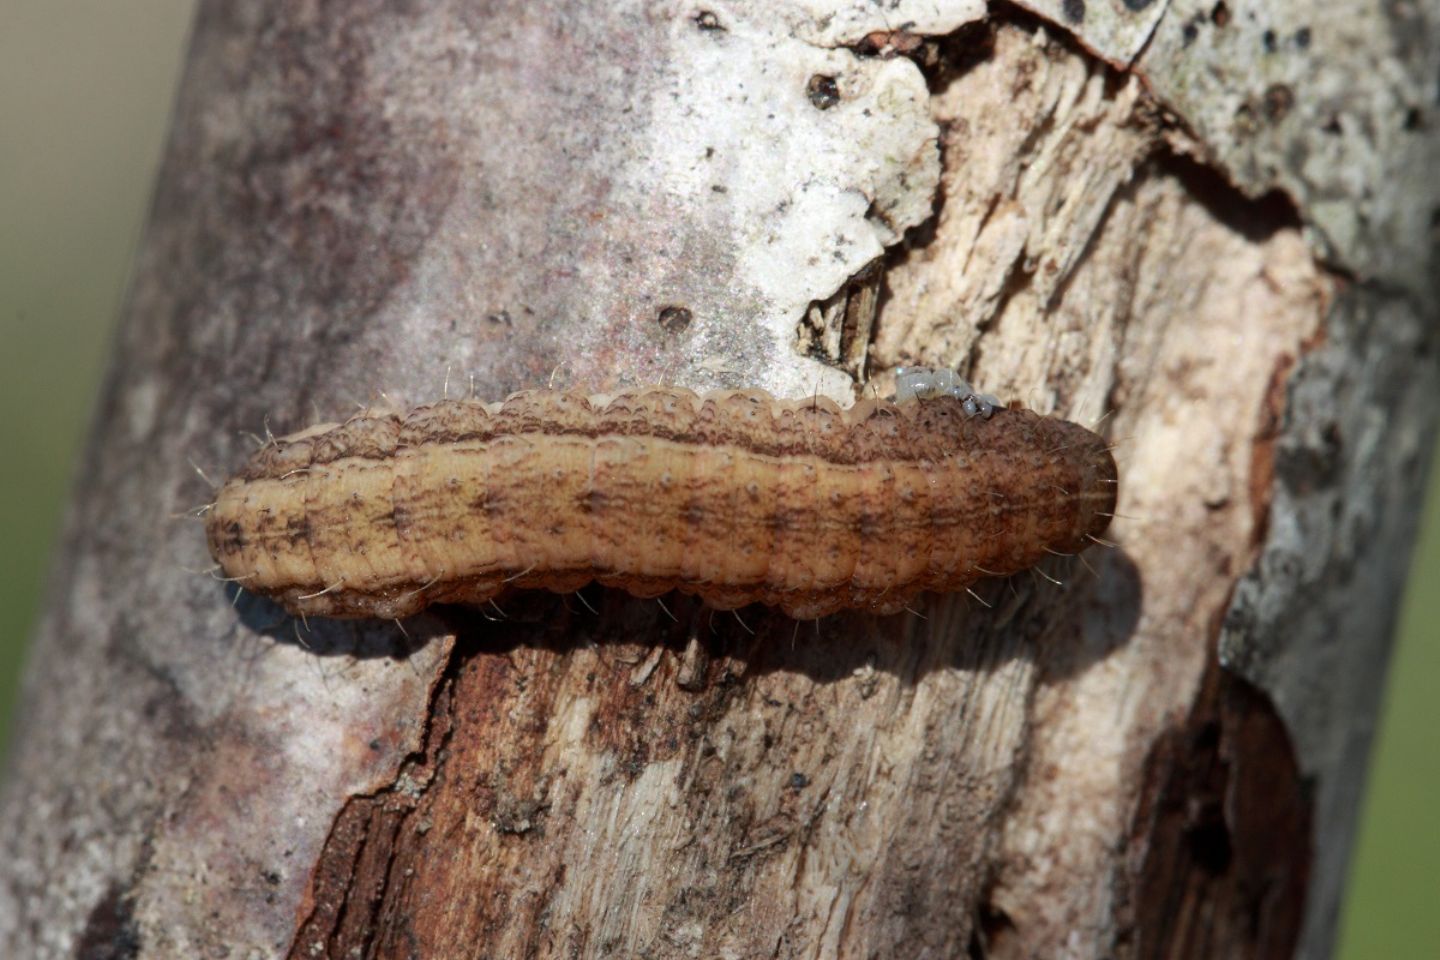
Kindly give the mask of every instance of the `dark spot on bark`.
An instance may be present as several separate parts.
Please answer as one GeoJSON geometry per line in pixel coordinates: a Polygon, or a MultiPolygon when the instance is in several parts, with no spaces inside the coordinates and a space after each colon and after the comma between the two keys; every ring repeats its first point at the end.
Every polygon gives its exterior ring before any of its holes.
{"type": "Polygon", "coordinates": [[[134,917],[134,903],[127,885],[113,884],[90,913],[75,949],[76,960],[131,960],[139,955],[142,944],[139,930],[134,917]]]}
{"type": "Polygon", "coordinates": [[[1140,12],[1151,6],[1154,0],[1123,0],[1125,6],[1132,12],[1140,12]]]}
{"type": "Polygon", "coordinates": [[[1309,496],[1338,482],[1344,454],[1344,438],[1336,423],[1331,422],[1308,437],[1306,443],[1290,445],[1277,449],[1274,462],[1274,474],[1289,490],[1301,496],[1309,496]]]}
{"type": "Polygon", "coordinates": [[[719,20],[716,14],[711,11],[703,10],[694,15],[693,21],[700,30],[708,32],[724,32],[726,29],[719,20]]]}
{"type": "Polygon", "coordinates": [[[1312,30],[1307,26],[1299,28],[1294,36],[1295,43],[1298,48],[1302,50],[1308,49],[1311,43],[1312,37],[1312,30]]]}
{"type": "Polygon", "coordinates": [[[700,525],[704,520],[706,512],[703,506],[695,501],[690,501],[685,504],[680,513],[681,518],[687,525],[692,527],[700,525]]]}
{"type": "Polygon", "coordinates": [[[1274,84],[1265,91],[1264,98],[1264,111],[1267,118],[1271,123],[1277,123],[1283,120],[1290,112],[1294,104],[1294,93],[1288,85],[1282,84],[1274,84]]]}
{"type": "Polygon", "coordinates": [[[1424,126],[1424,118],[1422,113],[1419,108],[1411,107],[1406,111],[1403,124],[1403,129],[1408,132],[1420,131],[1424,126]]]}
{"type": "Polygon", "coordinates": [[[839,90],[835,77],[827,75],[817,74],[811,77],[807,84],[807,95],[812,105],[821,110],[827,110],[839,103],[841,98],[839,90]]]}
{"type": "Polygon", "coordinates": [[[1070,23],[1077,24],[1083,23],[1086,13],[1086,7],[1085,0],[1063,0],[1062,5],[1062,14],[1070,23]]]}
{"type": "Polygon", "coordinates": [[[1267,29],[1262,36],[1262,43],[1267,53],[1275,53],[1278,45],[1276,32],[1271,29],[1267,29]]]}
{"type": "Polygon", "coordinates": [[[1338,114],[1331,116],[1321,127],[1322,132],[1329,135],[1340,135],[1343,131],[1338,114]]]}
{"type": "Polygon", "coordinates": [[[577,507],[582,514],[589,515],[604,511],[608,505],[608,497],[603,491],[591,489],[584,492],[577,497],[577,507]]]}
{"type": "Polygon", "coordinates": [[[672,334],[677,334],[685,330],[694,318],[692,312],[684,306],[671,305],[663,308],[658,315],[658,323],[665,332],[672,334]]]}
{"type": "Polygon", "coordinates": [[[810,781],[806,775],[799,771],[792,773],[790,780],[790,785],[791,789],[797,791],[802,790],[809,785],[810,781]]]}
{"type": "Polygon", "coordinates": [[[1223,28],[1230,24],[1232,16],[1227,4],[1222,0],[1212,8],[1210,16],[1211,21],[1216,27],[1223,28]]]}
{"type": "Polygon", "coordinates": [[[1198,37],[1199,31],[1197,26],[1194,22],[1189,22],[1184,25],[1182,29],[1182,45],[1185,47],[1192,45],[1198,37]]]}
{"type": "Polygon", "coordinates": [[[513,327],[512,317],[507,310],[502,310],[495,313],[486,315],[486,320],[492,324],[513,327]]]}

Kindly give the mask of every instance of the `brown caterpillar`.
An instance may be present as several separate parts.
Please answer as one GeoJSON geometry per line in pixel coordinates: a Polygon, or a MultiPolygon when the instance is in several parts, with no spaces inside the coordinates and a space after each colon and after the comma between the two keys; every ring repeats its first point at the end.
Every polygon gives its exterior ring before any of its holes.
{"type": "Polygon", "coordinates": [[[922,370],[919,383],[902,381],[903,402],[864,400],[845,410],[825,398],[783,402],[757,390],[698,395],[661,386],[595,399],[569,392],[523,391],[499,404],[446,400],[400,415],[361,416],[273,441],[221,488],[207,516],[208,544],[224,575],[302,615],[401,618],[436,602],[481,603],[513,588],[572,592],[592,580],[645,598],[680,589],[721,610],[761,602],[802,620],[844,609],[897,613],[921,590],[959,591],[983,576],[1006,575],[1034,565],[1050,553],[1077,553],[1107,529],[1116,499],[1116,465],[1103,439],[1076,424],[1018,409],[993,409],[988,398],[922,370]]]}

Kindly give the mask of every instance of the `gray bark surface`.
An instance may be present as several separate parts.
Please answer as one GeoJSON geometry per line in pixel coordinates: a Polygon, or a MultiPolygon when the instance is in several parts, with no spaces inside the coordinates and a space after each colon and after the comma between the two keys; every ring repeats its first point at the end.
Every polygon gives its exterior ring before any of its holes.
{"type": "Polygon", "coordinates": [[[0,954],[18,957],[949,957],[1328,956],[1397,604],[1440,403],[1435,297],[1440,41],[1433,8],[1350,4],[1311,23],[1304,4],[1078,3],[739,1],[726,3],[202,4],[150,222],[39,633],[0,811],[0,954]],[[578,598],[518,595],[489,610],[441,610],[406,622],[293,623],[272,605],[210,578],[201,525],[184,515],[211,495],[190,461],[216,477],[236,468],[261,436],[372,407],[549,385],[597,390],[657,382],[853,399],[909,362],[958,368],[986,391],[1085,422],[1115,439],[1122,475],[1114,545],[888,619],[845,614],[802,625],[757,608],[735,616],[586,589],[578,598]]]}

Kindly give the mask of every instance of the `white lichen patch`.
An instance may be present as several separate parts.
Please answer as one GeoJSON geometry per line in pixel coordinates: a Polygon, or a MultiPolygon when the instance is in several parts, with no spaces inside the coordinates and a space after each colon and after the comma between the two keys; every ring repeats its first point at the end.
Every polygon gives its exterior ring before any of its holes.
{"type": "MultiPolygon", "coordinates": [[[[698,218],[720,227],[735,273],[762,303],[759,321],[774,340],[773,357],[784,358],[776,393],[849,395],[849,379],[835,370],[793,357],[794,329],[809,303],[827,297],[932,213],[941,171],[925,80],[913,61],[862,57],[834,43],[889,29],[897,11],[863,17],[859,5],[811,3],[806,8],[755,4],[707,5],[708,29],[696,29],[692,21],[676,18],[670,34],[677,51],[668,61],[670,73],[651,98],[645,144],[623,176],[636,193],[661,194],[660,206],[694,209],[698,218]]],[[[950,29],[983,13],[983,6],[967,1],[925,21],[935,30],[950,29]]]]}

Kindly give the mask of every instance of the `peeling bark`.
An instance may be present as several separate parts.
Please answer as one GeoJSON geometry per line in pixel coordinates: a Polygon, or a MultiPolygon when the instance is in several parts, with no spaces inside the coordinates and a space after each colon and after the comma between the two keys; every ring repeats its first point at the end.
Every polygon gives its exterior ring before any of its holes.
{"type": "Polygon", "coordinates": [[[1324,956],[1329,954],[1373,718],[1438,406],[1433,221],[1437,41],[1409,7],[1311,27],[1288,4],[1250,7],[1077,3],[837,4],[837,3],[203,5],[150,224],[31,667],[1,814],[0,943],[6,956],[296,956],[542,956],[1324,956]],[[1122,460],[1117,545],[888,619],[841,615],[802,625],[761,609],[718,615],[681,596],[663,605],[590,589],[572,598],[526,595],[485,610],[445,609],[404,623],[292,623],[276,608],[208,578],[201,525],[168,519],[210,495],[186,459],[222,474],[243,459],[246,431],[287,431],[364,405],[539,386],[759,386],[781,396],[887,391],[897,363],[954,366],[986,390],[1108,430],[1122,460]]]}

